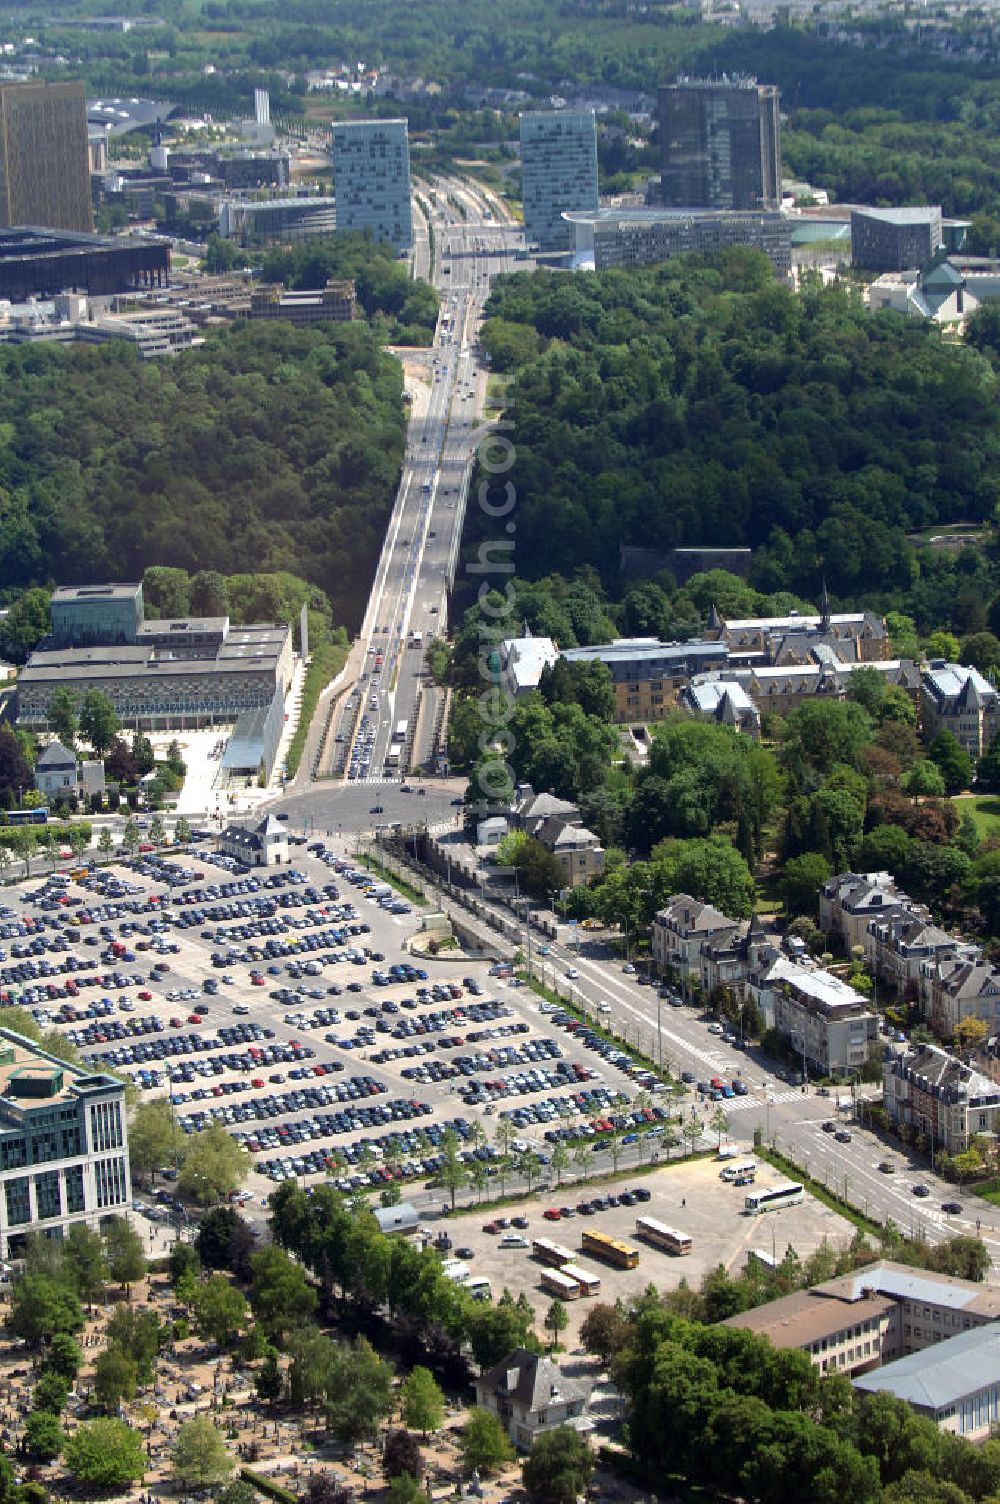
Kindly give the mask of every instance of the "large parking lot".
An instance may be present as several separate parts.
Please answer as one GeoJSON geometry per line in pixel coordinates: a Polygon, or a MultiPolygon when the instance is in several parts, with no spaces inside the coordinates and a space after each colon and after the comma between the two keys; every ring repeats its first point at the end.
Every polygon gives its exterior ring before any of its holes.
{"type": "MultiPolygon", "coordinates": [[[[542,1321],[555,1293],[542,1285],[547,1266],[531,1251],[535,1240],[545,1239],[572,1253],[574,1265],[600,1280],[599,1299],[612,1301],[638,1294],[652,1283],[662,1290],[676,1289],[682,1279],[696,1289],[707,1272],[721,1265],[734,1274],[743,1268],[751,1249],[780,1261],[790,1244],[804,1260],[827,1238],[835,1248],[849,1244],[854,1227],[819,1201],[810,1199],[762,1216],[746,1216],[744,1189],[719,1178],[724,1165],[714,1157],[686,1161],[584,1187],[564,1186],[504,1209],[502,1216],[490,1210],[449,1218],[438,1238],[447,1258],[460,1258],[473,1275],[488,1278],[494,1300],[506,1286],[516,1295],[525,1292],[542,1321]],[[637,1268],[619,1270],[582,1249],[582,1235],[586,1230],[601,1231],[639,1251],[637,1268]],[[674,1257],[636,1234],[636,1221],[649,1216],[691,1237],[691,1253],[674,1257]]],[[[564,1342],[571,1346],[592,1301],[581,1297],[568,1303],[569,1327],[564,1342]]],[[[779,1183],[780,1177],[764,1164],[757,1173],[758,1188],[779,1183]]]]}
{"type": "Polygon", "coordinates": [[[533,993],[492,974],[488,962],[420,958],[406,947],[420,928],[420,916],[388,886],[355,869],[342,851],[298,840],[289,866],[247,873],[207,848],[169,859],[149,851],[134,861],[88,871],[68,868],[6,890],[0,917],[0,984],[5,1000],[28,1006],[39,1024],[63,1033],[92,1065],[109,1066],[133,1079],[143,1098],[168,1095],[185,1132],[219,1121],[245,1147],[255,1166],[249,1185],[256,1199],[285,1177],[333,1176],[344,1190],[382,1186],[393,1178],[432,1184],[442,1168],[442,1135],[454,1129],[470,1167],[478,1159],[488,1177],[496,1173],[498,1125],[506,1118],[512,1152],[531,1146],[548,1161],[558,1136],[589,1137],[602,1148],[613,1131],[654,1142],[663,1133],[669,1097],[635,1103],[646,1078],[621,1054],[593,1035],[569,1032],[567,1016],[543,1014],[533,993]]]}

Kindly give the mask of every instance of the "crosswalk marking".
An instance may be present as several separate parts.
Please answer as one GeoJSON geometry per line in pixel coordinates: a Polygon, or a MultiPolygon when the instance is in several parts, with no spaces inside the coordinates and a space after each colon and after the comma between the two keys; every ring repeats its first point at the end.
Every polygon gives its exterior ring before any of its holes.
{"type": "MultiPolygon", "coordinates": [[[[766,1106],[765,1099],[752,1095],[748,1095],[731,1099],[724,1099],[723,1103],[717,1104],[723,1106],[724,1111],[729,1112],[748,1109],[752,1107],[761,1108],[766,1106]]],[[[800,1100],[801,1093],[796,1091],[786,1091],[770,1095],[770,1101],[772,1105],[800,1100]]]]}

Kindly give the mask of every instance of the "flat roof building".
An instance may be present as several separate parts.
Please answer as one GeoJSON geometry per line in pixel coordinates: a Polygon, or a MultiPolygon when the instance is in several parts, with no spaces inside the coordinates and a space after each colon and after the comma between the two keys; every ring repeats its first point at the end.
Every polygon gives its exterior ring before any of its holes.
{"type": "Polygon", "coordinates": [[[0,227],[38,225],[53,229],[89,232],[93,227],[87,112],[84,84],[77,82],[54,83],[1,81],[0,86],[0,227]]]}
{"type": "Polygon", "coordinates": [[[361,120],[335,123],[332,130],[334,177],[338,230],[367,232],[374,240],[390,243],[398,253],[408,250],[412,244],[412,221],[408,125],[405,119],[361,120]]]}
{"type": "Polygon", "coordinates": [[[18,722],[27,726],[45,727],[52,693],[61,685],[81,694],[94,687],[108,694],[123,725],[151,729],[202,726],[236,721],[246,712],[267,712],[259,728],[262,763],[269,774],[280,731],[274,723],[292,672],[291,630],[285,623],[232,625],[227,617],[145,620],[141,583],[59,587],[51,601],[52,632],[31,655],[18,678],[18,722]]]}
{"type": "Polygon", "coordinates": [[[615,694],[615,721],[625,723],[661,719],[676,705],[678,693],[693,675],[715,669],[725,668],[729,662],[729,648],[724,642],[712,641],[662,642],[655,638],[615,639],[609,643],[563,650],[562,656],[570,663],[600,661],[611,671],[615,694]]]}
{"type": "Polygon", "coordinates": [[[0,231],[0,298],[23,303],[33,296],[47,297],[69,290],[102,296],[138,289],[161,287],[169,282],[170,242],[156,237],[114,237],[87,233],[80,230],[59,230],[24,222],[0,231]]]}
{"type": "Polygon", "coordinates": [[[734,77],[715,80],[686,78],[659,89],[659,115],[662,162],[662,199],[671,208],[780,209],[781,181],[779,90],[775,85],[758,85],[754,78],[734,77]]]}
{"type": "Polygon", "coordinates": [[[926,267],[942,244],[942,217],[940,205],[883,209],[867,208],[851,210],[851,264],[859,269],[884,272],[926,267]]]}
{"type": "Polygon", "coordinates": [[[112,1076],[67,1063],[11,1030],[0,1029],[0,1258],[20,1257],[29,1231],[59,1238],[78,1221],[97,1228],[109,1217],[126,1213],[131,1201],[124,1084],[112,1076]]]}
{"type": "Polygon", "coordinates": [[[229,198],[223,200],[218,211],[219,233],[223,238],[236,239],[245,246],[277,240],[296,242],[332,235],[337,227],[336,201],[333,197],[304,196],[269,199],[229,198]]]}
{"type": "Polygon", "coordinates": [[[526,242],[545,252],[569,251],[574,240],[572,228],[563,217],[566,211],[595,212],[598,205],[598,174],[595,114],[591,111],[564,111],[525,112],[520,118],[520,138],[523,210],[526,242]]]}
{"type": "Polygon", "coordinates": [[[684,253],[711,254],[736,245],[752,247],[767,255],[779,275],[786,275],[791,267],[791,232],[788,218],[779,210],[741,210],[674,208],[599,208],[593,211],[568,211],[564,215],[574,234],[576,255],[585,262],[591,259],[596,270],[664,261],[684,253]]]}

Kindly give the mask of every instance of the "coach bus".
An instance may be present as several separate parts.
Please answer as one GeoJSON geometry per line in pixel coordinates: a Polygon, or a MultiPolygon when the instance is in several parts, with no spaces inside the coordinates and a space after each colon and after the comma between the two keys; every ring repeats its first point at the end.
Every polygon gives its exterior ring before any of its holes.
{"type": "Polygon", "coordinates": [[[565,1301],[578,1299],[582,1293],[579,1282],[571,1276],[556,1268],[546,1268],[542,1273],[540,1280],[541,1287],[545,1292],[565,1301]]]}
{"type": "Polygon", "coordinates": [[[565,1264],[558,1273],[574,1281],[578,1287],[578,1293],[584,1297],[593,1297],[600,1293],[601,1282],[599,1277],[585,1270],[581,1266],[574,1264],[565,1264]]]}
{"type": "Polygon", "coordinates": [[[546,1238],[537,1238],[532,1242],[531,1255],[544,1264],[558,1268],[573,1261],[574,1252],[546,1238]]]}
{"type": "Polygon", "coordinates": [[[622,1269],[631,1269],[637,1267],[639,1260],[639,1251],[627,1244],[611,1237],[604,1232],[583,1230],[581,1244],[582,1251],[622,1269]]]}
{"type": "Polygon", "coordinates": [[[801,1183],[789,1182],[781,1182],[773,1187],[762,1187],[748,1192],[745,1198],[745,1211],[747,1215],[754,1215],[800,1203],[804,1197],[804,1190],[801,1183]]]}
{"type": "Polygon", "coordinates": [[[676,1256],[688,1255],[692,1252],[692,1240],[690,1236],[670,1227],[657,1219],[650,1217],[638,1217],[635,1228],[636,1234],[660,1249],[676,1256]]]}

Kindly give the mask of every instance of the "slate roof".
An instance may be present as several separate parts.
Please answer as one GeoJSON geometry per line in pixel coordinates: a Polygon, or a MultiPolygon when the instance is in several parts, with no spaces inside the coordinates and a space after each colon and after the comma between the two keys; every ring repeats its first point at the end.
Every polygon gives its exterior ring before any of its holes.
{"type": "Polygon", "coordinates": [[[53,769],[76,766],[76,758],[74,753],[70,751],[62,744],[57,739],[47,745],[37,758],[36,768],[53,769]]]}
{"type": "Polygon", "coordinates": [[[500,1394],[532,1412],[548,1407],[555,1400],[569,1401],[588,1398],[590,1385],[566,1379],[552,1360],[522,1348],[517,1348],[476,1381],[476,1386],[488,1392],[500,1394]]]}

